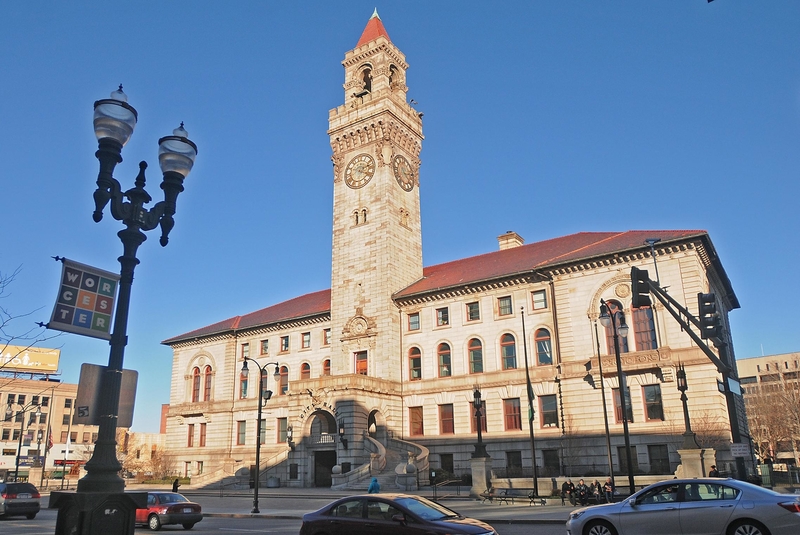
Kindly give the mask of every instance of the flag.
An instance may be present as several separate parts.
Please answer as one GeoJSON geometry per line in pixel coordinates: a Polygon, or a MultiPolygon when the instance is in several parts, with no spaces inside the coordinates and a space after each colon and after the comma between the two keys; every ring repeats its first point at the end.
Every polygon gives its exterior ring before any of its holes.
{"type": "Polygon", "coordinates": [[[70,440],[70,436],[68,435],[67,437],[65,453],[65,459],[69,456],[70,440]]]}
{"type": "Polygon", "coordinates": [[[52,448],[54,444],[51,430],[49,430],[48,435],[47,443],[46,447],[46,451],[48,451],[52,448]]]}

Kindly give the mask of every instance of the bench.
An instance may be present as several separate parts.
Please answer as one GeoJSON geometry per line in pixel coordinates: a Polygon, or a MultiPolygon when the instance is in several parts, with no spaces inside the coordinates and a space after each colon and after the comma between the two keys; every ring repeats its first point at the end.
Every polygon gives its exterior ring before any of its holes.
{"type": "Polygon", "coordinates": [[[492,497],[500,503],[513,504],[515,503],[515,498],[523,499],[527,498],[529,502],[529,506],[538,505],[546,506],[546,501],[544,497],[535,495],[533,488],[524,488],[514,487],[516,488],[502,489],[494,489],[496,494],[492,497]]]}
{"type": "Polygon", "coordinates": [[[499,505],[504,503],[508,505],[509,503],[513,504],[513,496],[509,495],[507,489],[499,489],[491,488],[480,494],[480,496],[482,499],[481,503],[485,503],[487,501],[491,503],[497,502],[499,505]]]}

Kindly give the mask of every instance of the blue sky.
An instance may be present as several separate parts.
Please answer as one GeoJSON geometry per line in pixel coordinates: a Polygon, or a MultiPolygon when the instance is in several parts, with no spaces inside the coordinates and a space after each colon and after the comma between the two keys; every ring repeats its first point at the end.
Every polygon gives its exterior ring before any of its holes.
{"type": "MultiPolygon", "coordinates": [[[[648,229],[706,229],[710,234],[743,307],[730,315],[737,357],[800,351],[796,309],[800,291],[790,280],[800,260],[797,244],[800,150],[800,2],[687,0],[671,2],[528,2],[410,1],[377,3],[387,33],[407,57],[409,94],[425,114],[421,182],[424,261],[428,265],[496,250],[496,236],[512,229],[531,242],[581,231],[648,229]]],[[[141,247],[133,290],[125,365],[140,372],[134,431],[157,431],[160,404],[169,402],[171,352],[160,340],[330,285],[332,170],[327,129],[328,110],[343,103],[343,56],[355,45],[376,3],[356,0],[349,2],[74,2],[4,3],[0,9],[0,173],[2,188],[2,273],[22,268],[2,305],[13,314],[34,313],[11,324],[19,332],[49,318],[62,266],[49,258],[58,255],[117,272],[121,225],[108,214],[98,225],[91,218],[97,168],[91,106],[122,83],[140,119],[115,175],[125,189],[132,187],[139,160],[150,162],[149,192],[161,200],[156,141],[183,121],[200,152],[180,198],[168,247],[160,248],[156,230],[141,247]]],[[[107,342],[65,334],[43,345],[61,348],[62,379],[76,382],[81,362],[107,363],[107,342]]]]}

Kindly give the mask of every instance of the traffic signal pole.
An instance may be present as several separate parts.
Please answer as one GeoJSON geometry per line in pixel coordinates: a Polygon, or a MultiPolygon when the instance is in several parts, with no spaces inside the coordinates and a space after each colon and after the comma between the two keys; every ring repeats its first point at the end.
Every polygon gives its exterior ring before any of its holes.
{"type": "MultiPolygon", "coordinates": [[[[722,386],[722,392],[725,396],[733,443],[742,443],[742,438],[736,402],[731,386],[731,380],[732,368],[726,363],[730,361],[728,351],[728,344],[720,337],[721,329],[716,318],[711,322],[699,320],[656,283],[650,280],[647,271],[632,266],[631,271],[632,290],[634,306],[650,305],[650,300],[646,293],[652,293],[711,361],[723,377],[722,386]],[[701,334],[711,334],[712,342],[719,352],[719,358],[702,338],[701,334]],[[692,324],[700,331],[701,336],[694,332],[692,324]]],[[[700,311],[706,317],[711,317],[716,310],[708,307],[709,303],[714,301],[714,294],[700,294],[698,296],[700,311]]],[[[740,457],[735,457],[738,475],[738,479],[745,480],[747,475],[744,460],[740,457]]]]}

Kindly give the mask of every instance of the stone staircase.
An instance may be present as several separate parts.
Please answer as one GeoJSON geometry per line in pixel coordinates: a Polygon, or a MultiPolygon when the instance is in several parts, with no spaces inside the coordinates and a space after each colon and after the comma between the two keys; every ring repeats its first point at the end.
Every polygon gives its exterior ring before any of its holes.
{"type": "Polygon", "coordinates": [[[356,481],[352,482],[346,486],[347,489],[366,493],[368,487],[371,481],[372,477],[377,477],[382,492],[393,491],[397,491],[395,467],[402,462],[407,462],[407,457],[406,453],[386,448],[386,464],[384,469],[378,473],[374,473],[369,477],[356,481]]]}

